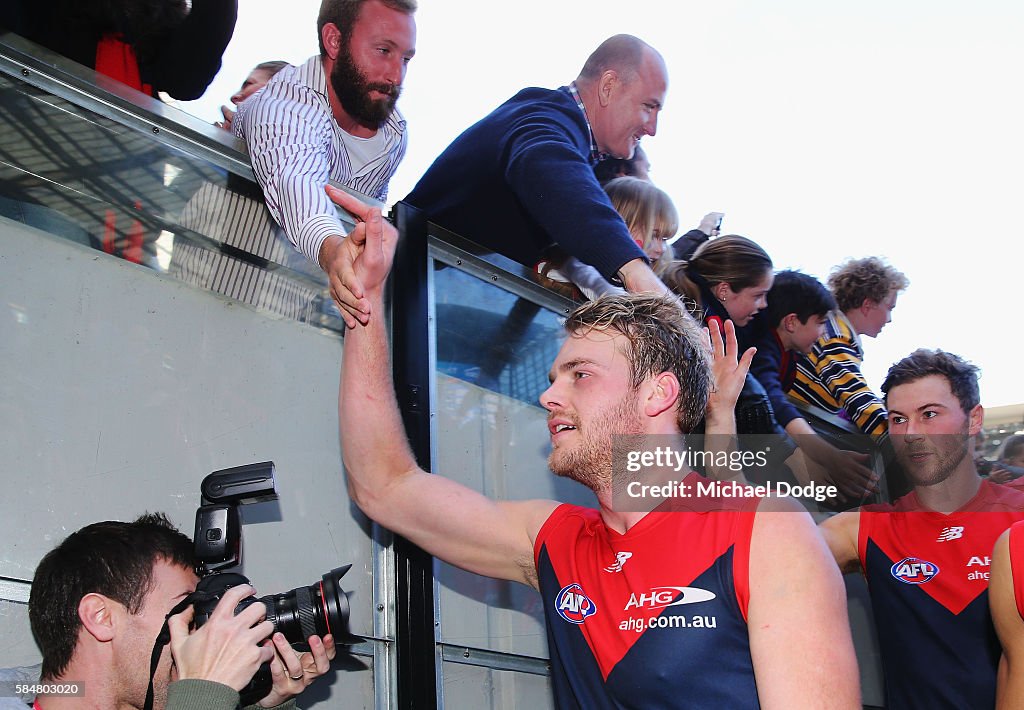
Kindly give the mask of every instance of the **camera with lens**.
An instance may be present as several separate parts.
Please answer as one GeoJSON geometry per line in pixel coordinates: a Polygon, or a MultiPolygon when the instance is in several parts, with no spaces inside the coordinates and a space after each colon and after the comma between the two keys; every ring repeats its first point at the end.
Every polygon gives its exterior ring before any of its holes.
{"type": "MultiPolygon", "coordinates": [[[[201,483],[202,503],[197,511],[194,539],[197,575],[201,577],[195,592],[190,597],[194,610],[194,625],[198,629],[208,620],[227,589],[250,582],[242,573],[221,571],[241,563],[241,525],[238,505],[277,499],[272,461],[214,471],[201,483]]],[[[352,565],[345,565],[325,573],[318,582],[282,593],[243,599],[233,611],[236,615],[253,603],[262,602],[266,607],[266,617],[297,650],[308,650],[307,639],[313,635],[324,636],[331,633],[339,646],[361,643],[365,640],[349,632],[349,597],[341,585],[341,579],[352,565]]],[[[252,704],[266,695],[273,686],[269,663],[265,663],[240,694],[242,705],[252,704]]]]}
{"type": "MultiPolygon", "coordinates": [[[[281,632],[293,646],[302,650],[308,650],[307,640],[311,635],[325,636],[332,633],[341,644],[361,643],[364,639],[347,633],[349,606],[347,595],[340,585],[340,580],[351,566],[347,565],[325,573],[320,581],[308,586],[299,587],[287,592],[258,598],[251,596],[239,602],[235,610],[236,615],[253,603],[262,602],[267,608],[266,619],[273,623],[275,632],[281,632]]],[[[195,609],[194,622],[197,628],[203,625],[209,618],[223,594],[232,587],[251,583],[245,576],[237,573],[223,572],[202,578],[195,591],[204,593],[193,604],[195,609]]]]}

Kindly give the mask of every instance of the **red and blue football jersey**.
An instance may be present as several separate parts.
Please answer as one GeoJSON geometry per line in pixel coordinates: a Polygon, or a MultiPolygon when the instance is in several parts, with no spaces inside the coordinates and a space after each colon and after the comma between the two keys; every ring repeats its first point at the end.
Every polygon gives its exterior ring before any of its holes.
{"type": "Polygon", "coordinates": [[[885,675],[888,708],[989,708],[994,707],[997,663],[1001,654],[987,602],[991,553],[997,538],[1015,522],[1024,519],[1024,493],[983,480],[977,494],[962,508],[948,515],[923,508],[913,491],[893,504],[872,505],[861,508],[859,532],[859,557],[868,581],[885,675]]]}
{"type": "MultiPolygon", "coordinates": [[[[596,710],[607,708],[757,708],[758,702],[746,624],[750,538],[758,498],[714,501],[704,498],[691,505],[675,499],[672,512],[657,510],[648,514],[623,535],[605,526],[599,511],[570,505],[559,506],[543,525],[535,544],[535,557],[547,624],[554,690],[557,707],[596,710]]],[[[692,485],[701,478],[692,473],[686,480],[692,485]]]]}
{"type": "Polygon", "coordinates": [[[1024,521],[1015,523],[1010,529],[1009,541],[1009,554],[1010,568],[1015,599],[1018,612],[1024,619],[1024,521]]]}

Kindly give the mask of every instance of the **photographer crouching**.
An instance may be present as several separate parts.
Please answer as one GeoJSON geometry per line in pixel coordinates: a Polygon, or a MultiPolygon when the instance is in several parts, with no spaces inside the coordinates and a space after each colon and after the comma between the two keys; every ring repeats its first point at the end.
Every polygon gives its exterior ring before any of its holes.
{"type": "Polygon", "coordinates": [[[269,663],[270,685],[251,708],[294,708],[294,698],[327,670],[336,653],[333,635],[308,636],[309,652],[298,653],[266,617],[268,608],[261,602],[238,606],[255,592],[247,583],[225,589],[203,624],[195,629],[192,601],[198,580],[193,543],[161,514],[147,514],[130,523],[108,521],[87,526],[71,535],[43,558],[34,575],[29,604],[31,629],[43,657],[40,685],[34,707],[38,710],[58,710],[62,708],[141,709],[148,705],[159,710],[235,710],[240,705],[240,692],[253,686],[254,677],[269,663]],[[182,612],[166,617],[172,608],[188,604],[182,612]],[[162,647],[157,637],[168,638],[170,642],[162,647]],[[150,657],[158,659],[151,674],[150,657]]]}

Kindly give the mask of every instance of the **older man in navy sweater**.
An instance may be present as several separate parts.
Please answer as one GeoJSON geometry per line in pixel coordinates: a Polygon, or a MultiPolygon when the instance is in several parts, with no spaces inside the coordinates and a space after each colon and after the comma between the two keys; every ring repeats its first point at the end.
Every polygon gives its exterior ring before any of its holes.
{"type": "Polygon", "coordinates": [[[423,210],[431,221],[531,267],[540,261],[553,244],[595,268],[612,283],[621,283],[630,291],[661,291],[665,290],[595,178],[592,167],[603,157],[631,158],[642,136],[654,135],[667,89],[667,70],[663,59],[652,47],[631,35],[617,35],[603,42],[587,60],[577,80],[556,90],[527,87],[459,136],[434,162],[405,201],[423,210]]]}

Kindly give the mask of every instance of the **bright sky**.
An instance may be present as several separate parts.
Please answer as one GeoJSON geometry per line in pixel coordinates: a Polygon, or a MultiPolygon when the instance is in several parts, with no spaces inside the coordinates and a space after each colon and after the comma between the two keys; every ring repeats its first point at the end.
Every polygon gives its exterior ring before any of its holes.
{"type": "MultiPolygon", "coordinates": [[[[390,200],[401,200],[444,147],[465,128],[524,86],[558,87],[574,79],[587,55],[608,35],[624,32],[637,35],[661,51],[669,68],[670,88],[657,135],[642,141],[653,165],[652,179],[675,200],[685,231],[711,210],[725,212],[723,233],[739,233],[761,243],[779,268],[799,268],[824,280],[832,266],[851,256],[881,255],[907,274],[911,283],[878,340],[866,339],[865,375],[876,389],[890,364],[918,347],[943,347],[981,365],[983,403],[990,406],[1024,402],[1015,327],[1004,325],[1004,314],[1019,301],[1024,213],[1019,209],[1024,161],[1024,103],[1019,86],[1024,59],[1024,4],[1016,0],[865,0],[855,3],[809,0],[650,1],[634,7],[618,1],[519,0],[513,3],[419,0],[417,49],[398,105],[410,124],[410,150],[391,184],[390,200]]],[[[298,63],[317,52],[315,21],[319,0],[240,0],[240,18],[221,73],[201,100],[183,107],[212,122],[254,64],[276,58],[298,63]]]]}

